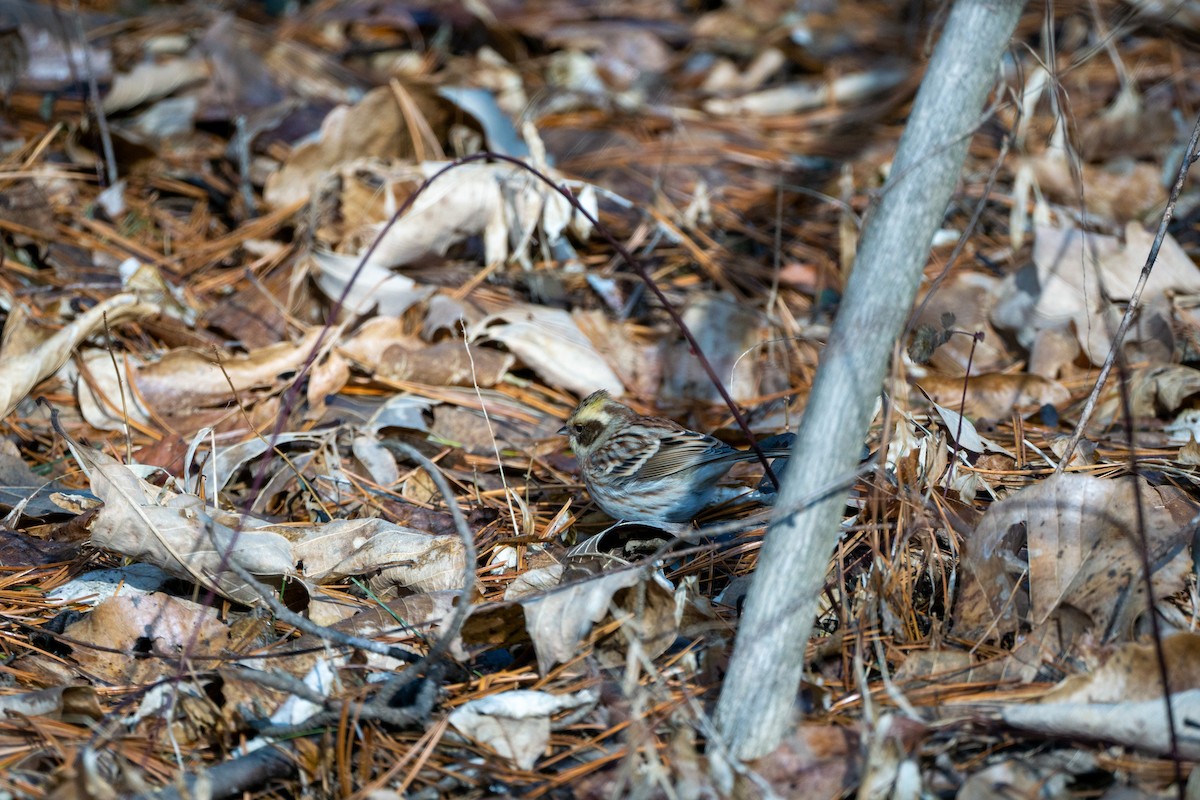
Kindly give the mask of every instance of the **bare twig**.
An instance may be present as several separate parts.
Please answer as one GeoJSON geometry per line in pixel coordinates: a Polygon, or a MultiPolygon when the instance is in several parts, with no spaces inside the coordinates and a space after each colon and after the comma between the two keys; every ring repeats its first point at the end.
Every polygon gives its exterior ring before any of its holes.
{"type": "Polygon", "coordinates": [[[234,559],[230,559],[225,566],[250,586],[278,619],[308,634],[312,635],[332,644],[356,648],[405,662],[419,662],[420,658],[409,651],[369,639],[344,633],[333,628],[317,624],[288,608],[277,598],[273,589],[260,581],[234,559]]]}

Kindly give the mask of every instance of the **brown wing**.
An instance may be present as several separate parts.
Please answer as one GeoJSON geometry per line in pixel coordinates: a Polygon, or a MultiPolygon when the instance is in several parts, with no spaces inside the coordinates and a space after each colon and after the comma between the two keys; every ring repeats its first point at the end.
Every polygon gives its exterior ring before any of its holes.
{"type": "Polygon", "coordinates": [[[737,460],[740,452],[715,438],[698,432],[687,430],[680,430],[663,437],[657,450],[643,461],[638,474],[639,479],[652,480],[669,476],[685,470],[708,464],[716,461],[737,460]]]}
{"type": "Polygon", "coordinates": [[[603,445],[595,450],[590,457],[592,467],[614,478],[623,479],[632,478],[649,458],[654,456],[660,446],[660,438],[640,426],[631,426],[627,428],[615,431],[603,445]]]}
{"type": "MultiPolygon", "coordinates": [[[[683,471],[719,462],[749,461],[757,457],[751,452],[738,450],[711,436],[687,429],[670,420],[652,419],[656,425],[649,427],[638,425],[616,431],[604,445],[592,454],[591,461],[593,467],[617,479],[657,480],[683,471]]],[[[787,455],[787,451],[768,450],[768,457],[787,455]]]]}

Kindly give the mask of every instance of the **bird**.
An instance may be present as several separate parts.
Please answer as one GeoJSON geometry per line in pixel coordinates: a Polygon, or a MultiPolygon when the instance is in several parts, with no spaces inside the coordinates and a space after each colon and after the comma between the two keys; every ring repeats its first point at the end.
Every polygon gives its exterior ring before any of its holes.
{"type": "MultiPolygon", "coordinates": [[[[583,480],[591,498],[606,514],[618,521],[650,523],[688,523],[717,498],[718,482],[736,462],[757,460],[755,452],[739,450],[710,435],[691,430],[670,419],[641,415],[600,389],[580,401],[558,433],[566,436],[578,459],[583,480]]],[[[785,457],[791,453],[787,447],[773,447],[763,451],[768,458],[785,457]]]]}

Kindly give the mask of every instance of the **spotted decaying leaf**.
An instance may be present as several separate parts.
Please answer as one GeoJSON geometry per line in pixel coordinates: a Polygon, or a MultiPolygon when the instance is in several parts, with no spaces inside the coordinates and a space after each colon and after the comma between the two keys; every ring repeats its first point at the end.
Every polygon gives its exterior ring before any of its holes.
{"type": "Polygon", "coordinates": [[[1146,590],[1140,570],[1138,518],[1133,494],[1136,490],[1144,513],[1145,533],[1155,598],[1178,591],[1191,568],[1188,549],[1194,508],[1183,493],[1169,486],[1155,487],[1138,478],[1103,479],[1083,474],[1063,473],[1034,484],[991,506],[965,544],[962,566],[967,575],[955,615],[955,630],[966,636],[993,636],[1044,626],[1053,619],[1068,639],[1089,632],[1103,640],[1128,636],[1132,623],[1147,609],[1146,590]]]}

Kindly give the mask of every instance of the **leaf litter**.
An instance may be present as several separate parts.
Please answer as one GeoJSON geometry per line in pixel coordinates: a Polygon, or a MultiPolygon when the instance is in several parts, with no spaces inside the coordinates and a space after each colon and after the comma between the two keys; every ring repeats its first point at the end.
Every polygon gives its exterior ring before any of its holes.
{"type": "MultiPolygon", "coordinates": [[[[0,445],[0,791],[19,797],[139,795],[202,784],[214,794],[457,797],[593,797],[1174,796],[1200,759],[1192,738],[1170,740],[1164,698],[1187,720],[1197,704],[1195,539],[1200,341],[1196,189],[1189,178],[1122,353],[1129,364],[1101,395],[1080,452],[1056,475],[1063,450],[1149,249],[1197,100],[1193,15],[1141,3],[1027,8],[989,120],[978,129],[906,340],[884,390],[807,650],[797,726],[776,752],[747,765],[729,763],[709,722],[767,519],[749,505],[707,510],[689,536],[611,523],[590,504],[558,428],[578,399],[596,388],[744,447],[744,439],[677,327],[613,244],[633,251],[687,324],[759,438],[795,430],[872,201],[882,185],[940,17],[910,4],[625,4],[618,10],[543,0],[519,4],[245,4],[234,14],[196,5],[131,7],[101,0],[70,11],[12,2],[0,27],[3,161],[0,380],[5,436],[0,445]],[[552,187],[511,161],[481,158],[484,148],[538,168],[552,187]],[[260,778],[238,789],[227,775],[253,765],[260,778]]],[[[761,468],[739,464],[729,485],[755,486],[761,468]]]]}

